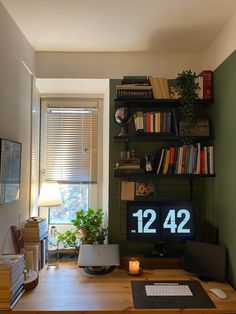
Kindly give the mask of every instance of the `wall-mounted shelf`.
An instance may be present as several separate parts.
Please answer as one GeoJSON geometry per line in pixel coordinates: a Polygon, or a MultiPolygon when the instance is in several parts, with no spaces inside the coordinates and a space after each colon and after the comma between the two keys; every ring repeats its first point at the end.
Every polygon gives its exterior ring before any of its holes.
{"type": "MultiPolygon", "coordinates": [[[[115,108],[119,107],[124,106],[131,108],[153,109],[162,108],[166,109],[171,108],[177,108],[181,105],[179,99],[115,99],[114,102],[115,108]]],[[[199,99],[195,101],[198,107],[199,108],[203,107],[204,108],[209,106],[213,101],[214,100],[203,99],[199,99]]]]}
{"type": "Polygon", "coordinates": [[[215,174],[209,175],[211,174],[165,174],[159,174],[142,172],[142,170],[138,171],[128,170],[129,169],[122,170],[114,169],[114,177],[117,178],[144,178],[148,179],[169,178],[173,177],[178,178],[189,178],[208,177],[215,177],[215,174]]]}
{"type": "MultiPolygon", "coordinates": [[[[153,140],[165,142],[166,141],[173,141],[184,142],[182,141],[186,138],[183,136],[168,135],[153,133],[149,134],[139,134],[131,136],[127,135],[128,136],[114,136],[114,141],[117,142],[122,142],[133,141],[137,142],[148,141],[155,141],[153,140]]],[[[202,142],[212,140],[215,138],[212,136],[193,136],[194,142],[202,142]]]]}

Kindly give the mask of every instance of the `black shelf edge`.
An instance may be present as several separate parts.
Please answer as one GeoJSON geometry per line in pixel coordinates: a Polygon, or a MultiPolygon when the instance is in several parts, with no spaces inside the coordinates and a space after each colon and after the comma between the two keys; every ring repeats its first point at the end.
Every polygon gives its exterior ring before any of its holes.
{"type": "MultiPolygon", "coordinates": [[[[136,141],[136,142],[141,141],[145,141],[149,140],[151,141],[155,140],[164,142],[167,141],[182,141],[187,138],[184,136],[166,135],[146,134],[141,134],[143,135],[125,136],[114,136],[114,141],[117,142],[136,141]]],[[[202,142],[212,140],[214,140],[214,136],[193,136],[194,142],[202,142]]]]}
{"type": "MultiPolygon", "coordinates": [[[[116,98],[118,99],[114,99],[114,104],[116,108],[122,106],[131,107],[129,108],[133,107],[137,108],[137,107],[146,109],[162,107],[165,108],[176,108],[180,106],[180,100],[178,99],[122,99],[116,98]]],[[[213,99],[197,99],[195,104],[199,107],[206,107],[213,103],[213,99]]]]}
{"type": "Polygon", "coordinates": [[[146,173],[134,172],[131,170],[119,171],[118,173],[117,169],[115,172],[114,170],[114,177],[117,178],[168,178],[172,177],[181,178],[189,178],[208,177],[214,177],[217,175],[213,174],[165,174],[161,174],[149,173],[151,174],[146,173]]]}

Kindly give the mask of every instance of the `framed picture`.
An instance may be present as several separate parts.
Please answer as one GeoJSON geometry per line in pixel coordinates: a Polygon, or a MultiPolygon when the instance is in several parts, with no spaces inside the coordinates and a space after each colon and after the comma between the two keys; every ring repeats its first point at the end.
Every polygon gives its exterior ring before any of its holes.
{"type": "Polygon", "coordinates": [[[0,139],[0,205],[19,199],[20,187],[20,180],[21,158],[21,143],[8,140],[4,139],[0,139]]]}

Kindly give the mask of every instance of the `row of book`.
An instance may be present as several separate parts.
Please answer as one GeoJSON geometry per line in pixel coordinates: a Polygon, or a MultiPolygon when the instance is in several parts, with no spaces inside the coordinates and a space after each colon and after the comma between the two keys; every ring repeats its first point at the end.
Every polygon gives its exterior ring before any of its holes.
{"type": "MultiPolygon", "coordinates": [[[[155,77],[149,76],[124,76],[121,84],[116,86],[116,94],[117,98],[124,99],[153,99],[175,99],[179,98],[174,85],[172,86],[166,78],[155,77]]],[[[203,70],[197,77],[197,82],[199,86],[198,93],[198,98],[203,99],[213,99],[213,72],[210,70],[203,70]]]]}
{"type": "Polygon", "coordinates": [[[45,265],[47,261],[47,253],[48,239],[46,236],[45,238],[38,242],[32,242],[26,243],[24,244],[25,252],[25,258],[26,268],[37,272],[42,269],[45,265]]]}
{"type": "Polygon", "coordinates": [[[31,217],[26,221],[23,230],[22,228],[22,233],[24,241],[25,253],[26,267],[37,272],[44,267],[47,257],[47,250],[48,232],[48,228],[46,219],[37,217],[31,217]]]}
{"type": "MultiPolygon", "coordinates": [[[[134,114],[134,119],[135,129],[137,132],[158,133],[170,133],[172,130],[172,114],[175,118],[175,113],[170,112],[172,111],[152,112],[145,112],[139,111],[135,113],[134,114]]],[[[175,136],[177,132],[177,126],[175,121],[176,128],[175,126],[175,136]]]]}
{"type": "Polygon", "coordinates": [[[24,292],[24,255],[1,255],[0,258],[0,310],[9,310],[13,308],[16,303],[20,298],[24,292]]]}
{"type": "Polygon", "coordinates": [[[198,143],[194,145],[183,145],[179,147],[172,146],[170,147],[165,147],[161,149],[158,161],[157,162],[157,168],[156,173],[159,174],[185,174],[183,175],[192,174],[198,174],[211,175],[215,174],[214,159],[214,146],[202,146],[198,143]]]}

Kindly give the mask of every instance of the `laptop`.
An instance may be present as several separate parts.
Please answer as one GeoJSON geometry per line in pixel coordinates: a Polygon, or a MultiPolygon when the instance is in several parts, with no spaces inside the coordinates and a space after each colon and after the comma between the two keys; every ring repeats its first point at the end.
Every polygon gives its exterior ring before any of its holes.
{"type": "Polygon", "coordinates": [[[120,265],[120,261],[119,246],[118,244],[106,244],[102,245],[96,244],[84,244],[80,246],[78,261],[78,263],[79,267],[94,266],[116,266],[120,265]]]}

